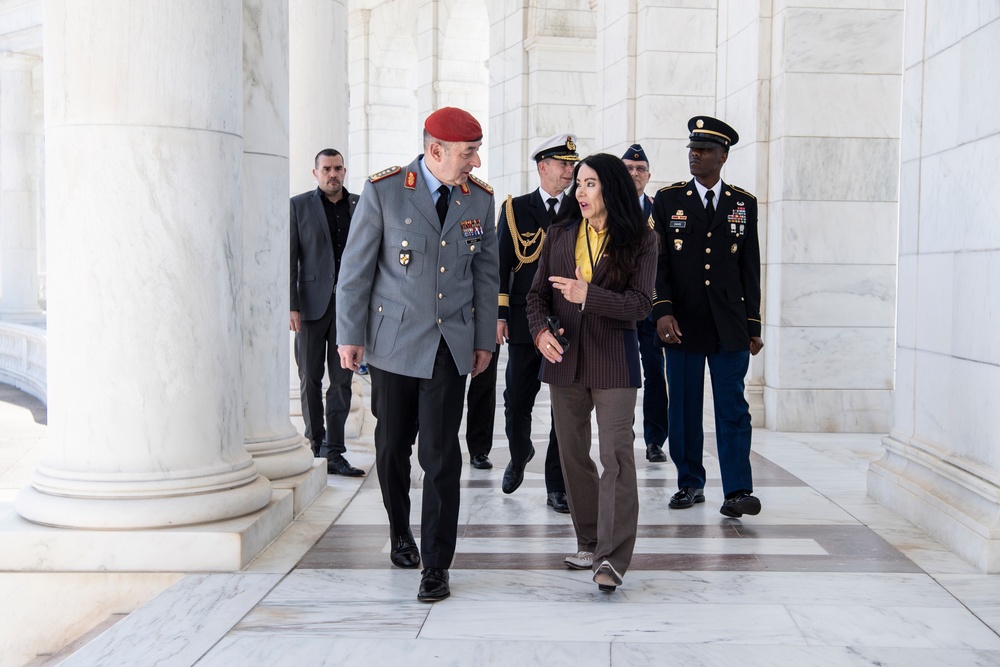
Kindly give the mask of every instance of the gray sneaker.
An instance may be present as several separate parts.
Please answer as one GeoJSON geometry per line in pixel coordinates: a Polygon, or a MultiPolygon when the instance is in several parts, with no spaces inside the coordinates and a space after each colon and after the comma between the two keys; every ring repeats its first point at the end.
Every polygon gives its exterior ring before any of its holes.
{"type": "Polygon", "coordinates": [[[588,570],[592,568],[594,555],[592,552],[584,551],[580,551],[573,555],[569,556],[564,559],[564,564],[571,569],[584,570],[588,570]]]}

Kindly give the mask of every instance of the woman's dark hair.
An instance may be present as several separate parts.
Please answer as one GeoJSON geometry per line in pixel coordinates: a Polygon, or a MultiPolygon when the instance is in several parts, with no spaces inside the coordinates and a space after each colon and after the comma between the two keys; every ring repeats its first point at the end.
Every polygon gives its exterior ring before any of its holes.
{"type": "Polygon", "coordinates": [[[630,274],[636,270],[638,257],[650,231],[648,225],[643,219],[643,215],[634,183],[620,158],[603,152],[584,157],[575,167],[573,184],[568,194],[569,206],[563,206],[553,224],[581,219],[581,212],[576,197],[577,183],[580,167],[585,164],[596,172],[601,185],[603,202],[607,212],[607,228],[608,232],[607,257],[610,261],[609,274],[613,282],[625,285],[630,274]]]}

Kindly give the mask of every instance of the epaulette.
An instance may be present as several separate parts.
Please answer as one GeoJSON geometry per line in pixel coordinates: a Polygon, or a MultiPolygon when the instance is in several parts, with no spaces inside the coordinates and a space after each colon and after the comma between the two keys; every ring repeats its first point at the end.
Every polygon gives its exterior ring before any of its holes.
{"type": "Polygon", "coordinates": [[[475,176],[476,175],[469,174],[469,180],[471,181],[492,195],[494,194],[493,188],[489,184],[475,176]]]}
{"type": "Polygon", "coordinates": [[[372,174],[369,178],[370,182],[375,182],[396,174],[401,172],[402,168],[399,166],[394,166],[372,174]]]}
{"type": "Polygon", "coordinates": [[[737,186],[731,184],[727,184],[729,188],[746,195],[756,200],[756,196],[749,192],[737,186]]]}
{"type": "Polygon", "coordinates": [[[668,186],[661,187],[658,191],[659,192],[683,186],[687,184],[687,181],[681,181],[668,186]]]}

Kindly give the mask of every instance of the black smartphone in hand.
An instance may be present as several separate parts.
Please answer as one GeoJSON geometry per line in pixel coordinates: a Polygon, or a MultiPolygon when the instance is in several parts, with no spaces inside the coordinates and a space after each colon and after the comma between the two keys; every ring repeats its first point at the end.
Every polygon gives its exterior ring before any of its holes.
{"type": "Polygon", "coordinates": [[[553,336],[564,352],[568,349],[569,341],[565,336],[560,333],[561,325],[560,320],[555,316],[549,316],[546,320],[547,327],[549,331],[553,336]]]}

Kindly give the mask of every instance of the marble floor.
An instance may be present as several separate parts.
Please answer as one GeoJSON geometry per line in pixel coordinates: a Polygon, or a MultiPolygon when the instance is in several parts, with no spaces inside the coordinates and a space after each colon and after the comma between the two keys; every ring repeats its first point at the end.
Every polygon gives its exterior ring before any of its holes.
{"type": "MultiPolygon", "coordinates": [[[[600,593],[588,572],[567,570],[561,560],[576,549],[570,518],[546,507],[541,456],[530,463],[524,485],[512,496],[498,488],[507,456],[500,408],[491,471],[464,468],[458,551],[451,573],[452,597],[432,605],[416,601],[419,572],[389,565],[387,523],[376,478],[328,477],[328,488],[277,541],[242,572],[230,574],[145,575],[151,592],[128,613],[109,614],[81,630],[73,643],[11,664],[85,666],[106,665],[226,666],[413,665],[664,665],[742,667],[871,665],[917,667],[1000,665],[1000,578],[982,574],[910,524],[865,496],[867,463],[880,455],[879,435],[754,432],[755,491],[764,505],[760,516],[729,519],[718,513],[722,498],[717,459],[708,457],[707,502],[687,510],[668,510],[667,502],[674,489],[672,465],[646,463],[641,439],[636,441],[640,500],[639,533],[633,565],[615,594],[600,593]]],[[[359,437],[349,443],[350,462],[371,471],[373,461],[372,420],[369,416],[359,437]]],[[[39,407],[0,391],[0,425],[18,410],[38,417],[39,407]]],[[[0,494],[33,458],[0,457],[0,494]]],[[[547,433],[548,398],[544,388],[536,405],[538,441],[547,433]]],[[[13,445],[0,435],[0,453],[15,446],[33,452],[24,433],[13,445]]],[[[415,471],[412,516],[419,517],[421,480],[415,471]]],[[[714,452],[714,437],[709,428],[707,450],[714,452]]],[[[27,597],[30,586],[22,583],[16,591],[27,597]]]]}

